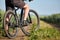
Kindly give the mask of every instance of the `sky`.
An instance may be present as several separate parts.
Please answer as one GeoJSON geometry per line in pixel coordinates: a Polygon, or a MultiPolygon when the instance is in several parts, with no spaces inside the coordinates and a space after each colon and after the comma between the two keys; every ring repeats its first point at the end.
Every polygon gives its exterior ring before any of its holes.
{"type": "MultiPolygon", "coordinates": [[[[60,0],[33,0],[32,2],[28,2],[28,1],[28,0],[24,2],[28,4],[29,4],[30,9],[32,9],[36,11],[39,15],[49,15],[57,13],[60,13],[60,0]]],[[[5,0],[0,0],[0,9],[4,10],[5,12],[5,0]]],[[[18,11],[19,13],[19,10],[18,11]]]]}

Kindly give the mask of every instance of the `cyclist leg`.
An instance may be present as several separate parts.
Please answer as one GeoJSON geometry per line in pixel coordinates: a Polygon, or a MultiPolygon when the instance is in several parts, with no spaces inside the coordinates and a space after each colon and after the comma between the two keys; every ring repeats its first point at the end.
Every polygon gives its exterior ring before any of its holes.
{"type": "Polygon", "coordinates": [[[11,16],[11,14],[8,14],[6,18],[6,23],[5,30],[8,30],[8,23],[11,16]]]}
{"type": "Polygon", "coordinates": [[[17,1],[16,0],[14,1],[14,5],[19,7],[19,8],[24,8],[24,22],[23,22],[24,23],[23,25],[26,24],[26,20],[28,16],[29,8],[28,4],[25,3],[24,1],[21,0],[19,1],[17,0],[17,1]],[[25,22],[25,23],[24,22],[25,22]]]}
{"type": "Polygon", "coordinates": [[[24,19],[25,21],[28,15],[29,9],[28,3],[27,5],[24,1],[21,0],[17,1],[19,0],[14,0],[14,5],[15,5],[21,8],[24,8],[24,19]]]}
{"type": "Polygon", "coordinates": [[[24,20],[26,20],[28,16],[29,8],[28,4],[25,4],[24,9],[24,20]]]}

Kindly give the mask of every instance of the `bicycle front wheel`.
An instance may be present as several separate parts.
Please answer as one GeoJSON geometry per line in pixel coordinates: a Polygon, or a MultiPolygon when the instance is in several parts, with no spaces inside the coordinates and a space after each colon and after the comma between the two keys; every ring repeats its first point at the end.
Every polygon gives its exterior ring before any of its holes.
{"type": "Polygon", "coordinates": [[[17,22],[17,17],[16,16],[12,10],[9,10],[5,13],[3,23],[5,32],[8,37],[11,38],[15,38],[17,34],[17,30],[18,32],[16,25],[18,21],[17,22]],[[7,20],[8,18],[8,22],[7,20]]]}
{"type": "Polygon", "coordinates": [[[39,22],[40,22],[39,17],[36,11],[32,10],[31,11],[30,9],[29,14],[27,19],[28,25],[24,27],[21,27],[22,30],[25,35],[30,36],[31,31],[34,29],[34,31],[38,29],[40,25],[39,22]]]}

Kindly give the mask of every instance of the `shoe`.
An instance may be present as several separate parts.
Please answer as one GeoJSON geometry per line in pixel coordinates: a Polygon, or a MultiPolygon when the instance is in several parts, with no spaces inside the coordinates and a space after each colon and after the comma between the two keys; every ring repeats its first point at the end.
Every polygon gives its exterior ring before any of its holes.
{"type": "Polygon", "coordinates": [[[29,23],[25,20],[23,20],[22,25],[23,26],[27,26],[28,24],[29,23]]]}

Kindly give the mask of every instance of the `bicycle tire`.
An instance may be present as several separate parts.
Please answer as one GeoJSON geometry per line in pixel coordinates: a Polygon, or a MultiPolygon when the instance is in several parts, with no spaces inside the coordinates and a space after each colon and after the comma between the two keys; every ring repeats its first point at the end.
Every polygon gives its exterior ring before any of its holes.
{"type": "MultiPolygon", "coordinates": [[[[36,11],[32,10],[29,10],[29,14],[31,11],[34,15],[35,13],[35,15],[37,19],[37,27],[34,29],[37,30],[38,29],[40,25],[40,21],[39,16],[36,11]]],[[[25,30],[24,27],[21,27],[22,32],[27,36],[30,36],[30,33],[25,30]]],[[[31,15],[30,16],[31,18],[31,15]]],[[[28,20],[29,20],[29,19],[28,18],[28,20]]]]}
{"type": "MultiPolygon", "coordinates": [[[[4,30],[8,38],[15,38],[17,35],[18,31],[17,26],[15,30],[16,30],[16,31],[14,35],[12,35],[8,32],[10,31],[6,31],[5,29],[6,23],[6,17],[8,14],[12,14],[12,17],[13,15],[16,21],[16,25],[18,21],[17,22],[17,17],[12,10],[9,10],[5,13],[3,21],[4,30]]],[[[10,20],[10,19],[9,18],[9,20],[10,20]]],[[[9,30],[9,27],[8,28],[9,30]]]]}

